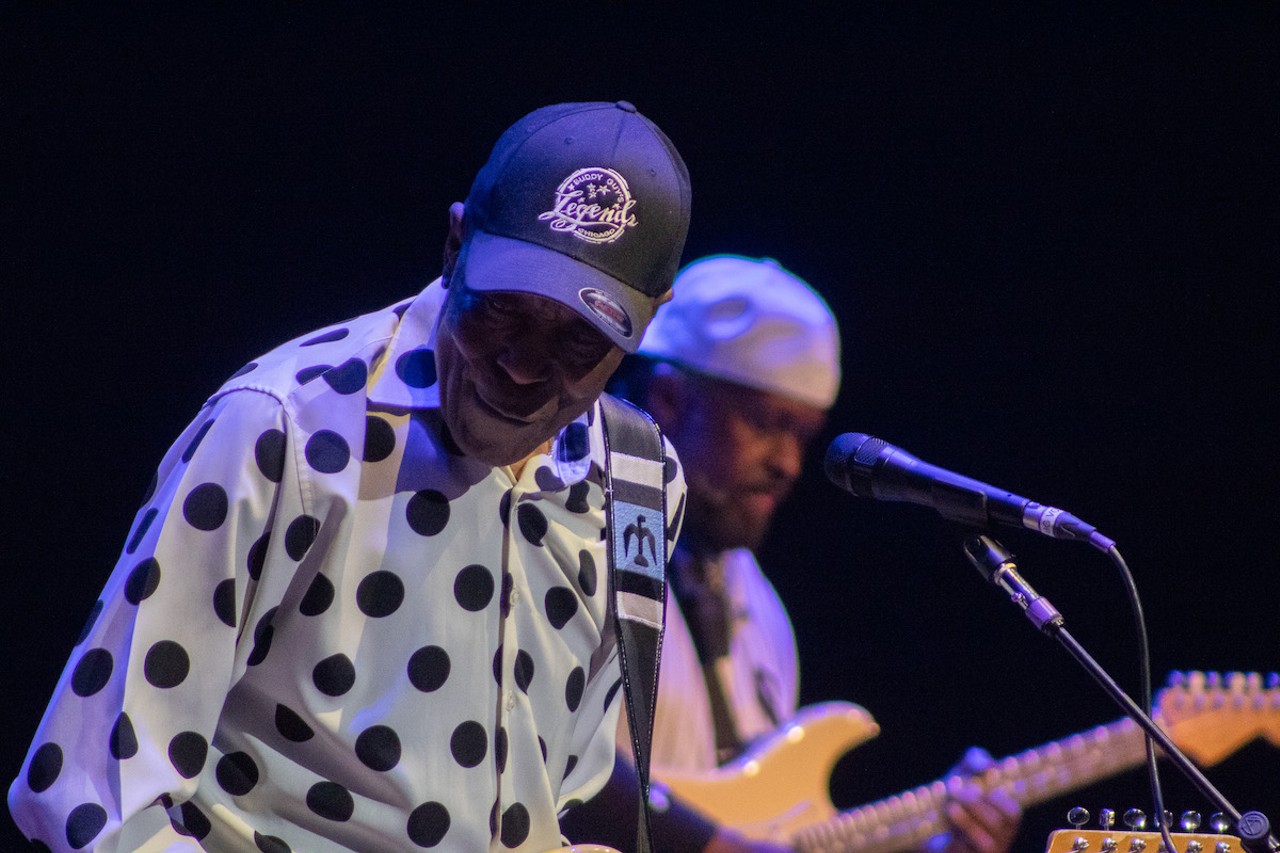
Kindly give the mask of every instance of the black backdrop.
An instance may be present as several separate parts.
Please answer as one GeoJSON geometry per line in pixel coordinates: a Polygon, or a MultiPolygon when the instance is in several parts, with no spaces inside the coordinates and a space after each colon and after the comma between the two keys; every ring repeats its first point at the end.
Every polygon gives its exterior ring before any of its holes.
{"type": "MultiPolygon", "coordinates": [[[[1279,586],[1272,549],[1280,510],[1273,443],[1279,256],[1280,20],[1274,3],[1064,5],[1051,13],[986,2],[942,13],[927,5],[669,11],[613,2],[522,10],[428,9],[392,14],[346,5],[275,3],[212,14],[159,7],[131,12],[6,5],[2,24],[6,354],[4,712],[0,776],[12,779],[70,647],[116,555],[154,465],[209,392],[246,360],[291,336],[413,293],[438,272],[447,203],[460,199],[500,130],[529,109],[558,100],[630,99],[666,129],[686,158],[694,180],[694,220],[685,259],[720,250],[777,257],[824,292],[844,325],[846,381],[809,473],[761,554],[798,623],[805,701],[852,698],[872,710],[886,730],[839,765],[834,792],[845,806],[934,780],[973,742],[1005,755],[1120,716],[1094,684],[967,565],[957,530],[922,508],[864,503],[834,490],[820,474],[825,439],[851,429],[879,435],[930,461],[1073,511],[1115,537],[1134,571],[1149,621],[1154,671],[1280,669],[1279,586]]],[[[1116,572],[1091,548],[1002,533],[1028,578],[1063,611],[1074,634],[1133,692],[1138,669],[1134,625],[1116,572]]],[[[1280,820],[1280,749],[1256,743],[1211,772],[1223,792],[1280,820]]],[[[1144,780],[1136,771],[1029,811],[1017,850],[1038,851],[1070,805],[1150,808],[1144,780]]],[[[1173,809],[1205,806],[1170,770],[1165,781],[1173,809]]]]}

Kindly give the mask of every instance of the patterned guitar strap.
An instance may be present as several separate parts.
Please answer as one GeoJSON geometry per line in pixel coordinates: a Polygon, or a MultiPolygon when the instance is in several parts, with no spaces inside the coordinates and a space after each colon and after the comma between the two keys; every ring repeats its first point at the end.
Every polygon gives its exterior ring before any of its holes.
{"type": "Polygon", "coordinates": [[[606,465],[606,515],[609,573],[613,593],[611,603],[617,639],[625,705],[640,792],[636,853],[652,853],[649,799],[650,752],[665,612],[667,555],[666,550],[665,451],[658,425],[642,410],[607,393],[600,398],[604,422],[606,465]]]}

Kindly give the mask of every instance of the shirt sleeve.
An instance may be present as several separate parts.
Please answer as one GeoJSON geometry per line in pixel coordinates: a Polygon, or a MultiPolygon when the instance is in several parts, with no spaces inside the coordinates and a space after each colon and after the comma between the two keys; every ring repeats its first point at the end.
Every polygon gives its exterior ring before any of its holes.
{"type": "Polygon", "coordinates": [[[55,851],[195,851],[202,815],[190,805],[229,686],[252,653],[253,635],[241,622],[254,592],[280,491],[283,472],[289,424],[277,399],[256,391],[236,391],[210,401],[167,453],[122,553],[75,646],[18,777],[9,790],[10,813],[26,835],[55,851]]]}

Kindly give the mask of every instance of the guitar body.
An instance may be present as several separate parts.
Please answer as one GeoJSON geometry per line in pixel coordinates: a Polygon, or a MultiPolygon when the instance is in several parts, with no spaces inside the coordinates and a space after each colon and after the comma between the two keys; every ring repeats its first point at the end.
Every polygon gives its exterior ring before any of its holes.
{"type": "Polygon", "coordinates": [[[879,726],[865,709],[851,703],[830,702],[804,707],[793,720],[758,743],[733,762],[706,773],[695,774],[668,772],[656,767],[651,774],[682,800],[694,805],[719,823],[729,825],[751,838],[784,841],[798,828],[830,819],[837,813],[829,797],[829,779],[836,762],[848,751],[878,735],[879,726]]]}

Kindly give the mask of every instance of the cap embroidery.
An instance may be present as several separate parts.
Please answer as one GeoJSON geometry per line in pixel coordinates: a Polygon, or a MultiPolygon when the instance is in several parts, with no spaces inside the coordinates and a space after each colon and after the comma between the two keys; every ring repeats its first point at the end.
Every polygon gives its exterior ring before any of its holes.
{"type": "Polygon", "coordinates": [[[633,327],[628,314],[622,305],[602,290],[596,288],[589,287],[579,290],[579,296],[584,305],[594,314],[624,338],[631,338],[633,327]]]}
{"type": "Polygon", "coordinates": [[[585,241],[592,243],[610,243],[619,238],[626,229],[637,224],[636,216],[631,212],[636,202],[631,196],[626,180],[614,170],[600,167],[577,169],[558,186],[553,209],[538,215],[540,222],[549,220],[552,231],[568,232],[585,241]]]}

